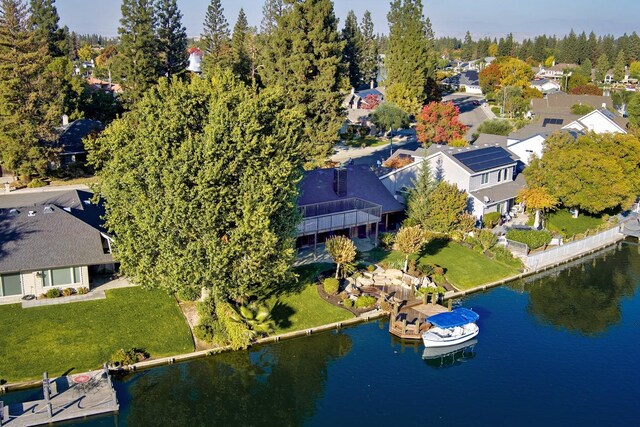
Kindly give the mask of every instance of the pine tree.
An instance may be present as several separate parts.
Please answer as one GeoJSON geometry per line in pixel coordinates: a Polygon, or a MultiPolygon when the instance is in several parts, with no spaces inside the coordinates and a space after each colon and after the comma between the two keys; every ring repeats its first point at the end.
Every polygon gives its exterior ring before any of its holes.
{"type": "Polygon", "coordinates": [[[230,59],[229,32],[228,23],[224,15],[224,9],[221,4],[220,0],[211,0],[206,12],[205,19],[203,26],[202,42],[204,47],[205,53],[203,68],[206,72],[210,72],[215,66],[228,66],[230,59]]]}
{"type": "Polygon", "coordinates": [[[599,57],[598,52],[598,40],[596,35],[592,30],[588,36],[587,43],[587,57],[591,60],[592,64],[596,63],[599,57]]]}
{"type": "Polygon", "coordinates": [[[278,25],[278,19],[282,16],[285,9],[283,4],[283,0],[266,0],[263,6],[263,17],[261,23],[260,29],[262,34],[266,36],[270,36],[276,29],[278,25]]]}
{"type": "Polygon", "coordinates": [[[40,140],[50,140],[53,136],[55,126],[59,124],[62,111],[57,92],[52,82],[51,75],[47,69],[51,61],[49,54],[47,41],[42,32],[33,29],[30,23],[26,5],[20,0],[0,0],[0,83],[0,149],[0,162],[9,169],[19,174],[41,174],[45,172],[47,164],[47,153],[40,144],[40,140]]]}
{"type": "Polygon", "coordinates": [[[469,61],[473,59],[475,48],[471,35],[468,30],[465,35],[464,40],[462,46],[462,50],[461,59],[464,61],[469,61]]]}
{"type": "Polygon", "coordinates": [[[429,160],[424,160],[420,168],[420,172],[417,178],[413,183],[414,187],[409,194],[407,204],[407,212],[408,224],[413,225],[424,225],[427,221],[429,213],[428,204],[429,197],[437,185],[437,181],[433,178],[429,160]]]}
{"type": "Polygon", "coordinates": [[[613,67],[613,77],[616,82],[620,82],[624,80],[626,69],[626,58],[624,50],[620,50],[616,60],[613,67]]]}
{"type": "Polygon", "coordinates": [[[59,18],[55,4],[55,0],[30,0],[31,23],[42,38],[46,39],[50,56],[55,57],[66,55],[65,44],[67,33],[58,27],[59,18]]]}
{"type": "Polygon", "coordinates": [[[350,86],[356,88],[361,84],[362,80],[360,67],[362,46],[363,41],[362,37],[355,13],[351,9],[348,13],[345,21],[345,25],[342,31],[342,39],[344,46],[342,59],[345,69],[348,70],[348,75],[350,86]]]}
{"type": "Polygon", "coordinates": [[[122,78],[123,76],[124,98],[126,103],[131,106],[141,99],[144,92],[154,85],[157,81],[159,67],[158,48],[155,38],[154,23],[154,9],[152,0],[123,0],[121,9],[122,16],[118,30],[120,37],[120,44],[118,49],[122,78]]]}
{"type": "Polygon", "coordinates": [[[592,70],[593,66],[591,61],[589,58],[585,58],[587,59],[584,59],[580,66],[580,71],[584,76],[588,78],[590,82],[592,78],[592,70]]]}
{"type": "Polygon", "coordinates": [[[182,14],[178,8],[176,0],[159,0],[156,6],[157,26],[156,30],[157,34],[158,49],[160,64],[160,75],[170,78],[175,75],[185,74],[188,63],[187,40],[186,28],[182,25],[182,14]]]}
{"type": "Polygon", "coordinates": [[[251,60],[247,48],[247,42],[250,30],[244,10],[241,8],[234,28],[231,42],[233,58],[233,62],[232,67],[235,75],[243,81],[247,83],[251,80],[251,60]]]}
{"type": "Polygon", "coordinates": [[[596,81],[599,82],[603,82],[610,67],[609,61],[608,60],[606,54],[602,54],[598,59],[596,66],[596,81]]]}
{"type": "Polygon", "coordinates": [[[437,98],[437,93],[432,92],[435,80],[435,71],[437,64],[437,58],[433,42],[433,33],[429,19],[424,19],[422,2],[418,0],[393,0],[390,11],[387,15],[390,29],[388,45],[386,53],[385,63],[387,70],[387,99],[395,103],[409,113],[416,114],[427,100],[437,98]]]}
{"type": "Polygon", "coordinates": [[[369,84],[374,83],[378,75],[378,44],[376,36],[374,32],[374,25],[371,17],[371,13],[368,10],[364,13],[361,25],[362,43],[362,47],[360,57],[360,64],[359,68],[363,82],[369,84]]]}
{"type": "Polygon", "coordinates": [[[343,121],[343,112],[341,106],[342,97],[339,91],[340,66],[343,44],[339,39],[336,20],[331,0],[289,0],[289,6],[278,22],[278,28],[269,39],[267,57],[274,59],[264,63],[263,75],[266,86],[279,86],[287,90],[291,103],[303,109],[307,118],[305,125],[306,149],[309,161],[323,161],[337,137],[337,133],[343,121]]]}

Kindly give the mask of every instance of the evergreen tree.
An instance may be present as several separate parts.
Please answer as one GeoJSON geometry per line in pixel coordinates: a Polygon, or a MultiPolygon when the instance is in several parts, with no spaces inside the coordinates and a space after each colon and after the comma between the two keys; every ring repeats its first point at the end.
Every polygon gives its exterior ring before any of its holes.
{"type": "Polygon", "coordinates": [[[157,32],[158,48],[160,63],[160,75],[170,78],[175,75],[185,74],[188,63],[187,40],[186,28],[182,25],[182,14],[178,8],[176,0],[159,0],[157,4],[157,32]]]}
{"type": "Polygon", "coordinates": [[[596,63],[599,57],[598,50],[598,40],[596,34],[592,31],[591,31],[588,38],[587,43],[587,54],[589,59],[591,60],[592,64],[596,63]]]}
{"type": "Polygon", "coordinates": [[[587,37],[584,31],[578,36],[576,43],[576,50],[575,55],[576,63],[581,64],[587,59],[589,58],[588,47],[588,42],[587,37]]]}
{"type": "Polygon", "coordinates": [[[509,33],[506,39],[501,38],[498,47],[498,56],[502,57],[507,56],[515,56],[515,46],[512,33],[509,33]]]}
{"type": "Polygon", "coordinates": [[[387,99],[396,104],[409,113],[416,114],[425,102],[432,99],[437,99],[437,92],[432,92],[435,80],[435,71],[437,64],[437,55],[434,48],[432,31],[430,21],[424,18],[422,2],[418,0],[393,0],[388,16],[390,30],[385,62],[387,73],[387,99]]]}
{"type": "Polygon", "coordinates": [[[616,82],[620,82],[624,80],[626,69],[626,58],[624,50],[620,50],[616,60],[613,67],[613,77],[616,82]]]}
{"type": "Polygon", "coordinates": [[[308,160],[322,161],[328,153],[337,137],[337,133],[343,121],[343,112],[341,106],[342,97],[339,91],[340,67],[343,45],[339,38],[333,4],[330,0],[287,0],[287,7],[284,14],[278,21],[278,28],[269,39],[267,57],[274,59],[264,63],[263,79],[267,85],[279,86],[287,90],[291,103],[303,109],[307,118],[305,124],[306,150],[308,160]]]}
{"type": "Polygon", "coordinates": [[[585,58],[587,59],[584,59],[579,68],[581,74],[586,77],[590,82],[592,78],[592,68],[593,68],[591,60],[589,58],[585,58]]]}
{"type": "Polygon", "coordinates": [[[58,25],[59,18],[55,4],[55,0],[30,0],[31,23],[38,32],[40,37],[46,40],[50,56],[55,57],[66,55],[65,44],[67,34],[64,29],[60,29],[58,25]]]}
{"type": "Polygon", "coordinates": [[[343,55],[342,57],[343,65],[348,72],[349,83],[351,87],[356,88],[360,85],[362,79],[360,67],[361,61],[361,55],[363,39],[355,14],[352,10],[348,12],[345,22],[345,25],[342,31],[342,40],[344,43],[343,55]]]}
{"type": "Polygon", "coordinates": [[[203,68],[209,73],[214,67],[219,65],[224,66],[228,65],[230,49],[229,42],[229,34],[228,23],[224,15],[224,9],[221,4],[220,0],[211,0],[206,12],[205,19],[203,26],[202,42],[204,47],[205,54],[203,68]]]}
{"type": "Polygon", "coordinates": [[[569,35],[564,38],[561,45],[560,62],[571,63],[577,63],[577,55],[578,43],[577,36],[572,28],[569,35]]]}
{"type": "Polygon", "coordinates": [[[30,23],[26,5],[20,0],[0,0],[0,83],[0,149],[0,161],[4,166],[18,174],[41,174],[45,172],[47,164],[47,154],[40,144],[40,140],[51,140],[62,114],[61,104],[48,67],[51,62],[47,40],[42,32],[33,29],[30,23]]]}
{"type": "Polygon", "coordinates": [[[134,112],[126,113],[88,146],[90,161],[97,167],[100,178],[99,194],[105,199],[106,225],[117,238],[113,253],[127,276],[140,285],[174,292],[195,286],[209,288],[218,300],[246,301],[251,297],[266,298],[290,279],[290,266],[295,257],[295,238],[299,215],[296,205],[301,169],[300,143],[304,117],[298,109],[286,107],[287,97],[281,90],[266,89],[258,94],[234,80],[229,70],[215,75],[217,85],[201,78],[186,82],[175,80],[171,85],[164,79],[144,96],[134,112]]]}
{"type": "Polygon", "coordinates": [[[378,44],[374,30],[374,25],[369,11],[368,10],[364,13],[360,29],[362,36],[362,46],[360,58],[360,65],[359,67],[363,82],[369,84],[377,80],[378,72],[378,44]]]}
{"type": "Polygon", "coordinates": [[[266,0],[263,6],[263,17],[261,23],[260,29],[262,34],[266,36],[273,34],[278,26],[278,19],[283,15],[284,9],[283,0],[266,0]]]}
{"type": "Polygon", "coordinates": [[[155,38],[154,23],[154,8],[152,0],[123,0],[121,9],[122,16],[118,30],[120,37],[120,45],[118,49],[121,72],[123,78],[124,98],[126,103],[131,106],[141,99],[144,92],[154,85],[157,81],[159,67],[158,48],[155,38]]]}
{"type": "Polygon", "coordinates": [[[429,160],[423,160],[418,177],[413,183],[415,187],[409,192],[407,203],[407,225],[424,225],[427,221],[429,214],[429,210],[428,203],[429,197],[437,185],[437,180],[433,178],[429,160]]]}
{"type": "Polygon", "coordinates": [[[596,66],[596,81],[599,82],[603,82],[610,67],[610,65],[606,54],[603,53],[598,59],[596,66]]]}
{"type": "Polygon", "coordinates": [[[247,42],[250,30],[244,10],[241,8],[234,28],[231,42],[233,58],[233,70],[236,76],[247,83],[251,80],[251,60],[247,48],[247,42]]]}
{"type": "Polygon", "coordinates": [[[534,43],[533,52],[532,56],[538,63],[542,63],[547,57],[546,46],[547,43],[546,36],[542,35],[535,38],[534,43]]]}
{"type": "Polygon", "coordinates": [[[461,59],[464,61],[469,61],[474,59],[475,47],[471,35],[468,30],[465,35],[462,47],[461,59]]]}

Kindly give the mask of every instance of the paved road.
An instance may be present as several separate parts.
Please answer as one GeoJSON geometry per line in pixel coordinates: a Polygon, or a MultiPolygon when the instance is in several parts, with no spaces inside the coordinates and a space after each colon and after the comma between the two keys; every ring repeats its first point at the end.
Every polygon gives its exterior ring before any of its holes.
{"type": "Polygon", "coordinates": [[[473,133],[477,131],[479,124],[488,119],[496,118],[495,116],[491,111],[489,106],[484,101],[484,96],[461,93],[455,93],[443,97],[443,101],[451,101],[460,109],[460,121],[470,127],[465,137],[470,140],[473,133]],[[480,105],[474,105],[474,101],[480,103],[480,105]]]}

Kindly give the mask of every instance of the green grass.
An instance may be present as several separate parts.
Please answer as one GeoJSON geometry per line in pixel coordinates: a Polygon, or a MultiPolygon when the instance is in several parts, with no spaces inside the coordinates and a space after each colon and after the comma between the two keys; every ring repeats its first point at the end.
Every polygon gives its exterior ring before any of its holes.
{"type": "Polygon", "coordinates": [[[368,136],[363,139],[357,138],[352,139],[354,140],[346,140],[345,143],[347,146],[360,148],[364,144],[365,147],[377,147],[387,145],[389,144],[389,140],[384,138],[380,139],[370,136],[368,136]]]}
{"type": "MultiPolygon", "coordinates": [[[[467,289],[498,280],[519,273],[517,268],[487,257],[464,246],[457,243],[437,240],[427,245],[420,256],[416,255],[411,258],[419,259],[419,263],[428,264],[436,264],[446,269],[445,275],[448,281],[457,288],[461,290],[467,289]]],[[[403,257],[401,253],[394,251],[387,253],[384,258],[380,260],[380,250],[372,254],[378,261],[385,261],[397,267],[402,265],[403,257]]]]}
{"type": "Polygon", "coordinates": [[[55,186],[78,185],[89,185],[98,183],[99,179],[97,176],[74,178],[63,180],[52,180],[50,183],[51,186],[55,186]]]}
{"type": "Polygon", "coordinates": [[[70,370],[77,373],[101,367],[117,349],[142,348],[153,357],[161,357],[193,351],[193,343],[189,328],[174,299],[161,291],[150,291],[135,287],[107,291],[107,299],[101,300],[23,309],[19,304],[0,306],[0,324],[3,330],[0,334],[0,379],[10,382],[41,378],[43,372],[47,370],[50,376],[58,376],[70,370]]]}
{"type": "Polygon", "coordinates": [[[551,231],[561,233],[566,237],[570,237],[576,234],[585,232],[588,230],[594,229],[604,222],[600,216],[592,216],[582,213],[577,218],[573,218],[570,212],[563,209],[547,214],[546,227],[551,231]]]}
{"type": "Polygon", "coordinates": [[[318,274],[333,268],[333,264],[317,263],[295,269],[299,276],[299,280],[292,291],[277,298],[278,302],[272,310],[272,314],[277,326],[274,334],[279,334],[308,328],[349,319],[354,317],[352,313],[342,308],[334,306],[321,298],[315,285],[315,279],[318,274]]]}

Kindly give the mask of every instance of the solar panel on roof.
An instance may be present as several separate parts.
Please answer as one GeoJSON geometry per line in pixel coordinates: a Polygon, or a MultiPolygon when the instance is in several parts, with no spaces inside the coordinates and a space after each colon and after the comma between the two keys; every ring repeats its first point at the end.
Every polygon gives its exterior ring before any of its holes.
{"type": "Polygon", "coordinates": [[[562,125],[563,123],[563,119],[555,118],[545,118],[543,121],[543,122],[542,126],[545,127],[548,125],[562,125]]]}
{"type": "Polygon", "coordinates": [[[482,171],[499,167],[514,163],[514,161],[506,150],[500,147],[490,147],[452,155],[464,165],[474,172],[482,171]]]}

